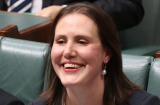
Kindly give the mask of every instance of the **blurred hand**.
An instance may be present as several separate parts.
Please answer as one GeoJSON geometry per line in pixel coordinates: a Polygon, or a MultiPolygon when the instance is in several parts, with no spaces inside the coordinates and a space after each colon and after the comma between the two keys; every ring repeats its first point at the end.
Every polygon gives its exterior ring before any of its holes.
{"type": "Polygon", "coordinates": [[[36,13],[35,15],[37,16],[48,17],[52,19],[56,19],[55,18],[59,12],[63,7],[64,6],[50,6],[48,7],[47,7],[43,9],[42,10],[42,11],[36,13]]]}

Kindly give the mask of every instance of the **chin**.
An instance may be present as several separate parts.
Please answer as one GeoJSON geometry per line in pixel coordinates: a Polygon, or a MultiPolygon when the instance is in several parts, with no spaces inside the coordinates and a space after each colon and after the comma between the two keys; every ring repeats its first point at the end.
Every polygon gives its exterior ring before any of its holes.
{"type": "Polygon", "coordinates": [[[78,83],[72,82],[65,82],[67,81],[61,83],[66,87],[70,87],[78,85],[78,83]]]}

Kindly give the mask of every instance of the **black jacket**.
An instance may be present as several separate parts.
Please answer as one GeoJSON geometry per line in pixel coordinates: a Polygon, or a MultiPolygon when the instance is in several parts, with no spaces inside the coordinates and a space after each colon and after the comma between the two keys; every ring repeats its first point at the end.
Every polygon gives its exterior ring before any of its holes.
{"type": "Polygon", "coordinates": [[[23,105],[25,104],[16,97],[5,91],[1,89],[0,90],[0,105],[23,105]]]}
{"type": "MultiPolygon", "coordinates": [[[[137,91],[129,98],[129,100],[123,105],[160,105],[160,100],[157,96],[150,94],[145,91],[141,90],[137,91]]],[[[44,99],[42,98],[40,98],[30,103],[29,105],[44,105],[44,99]]]]}
{"type": "MultiPolygon", "coordinates": [[[[108,12],[112,17],[116,25],[118,30],[121,30],[129,28],[138,24],[142,19],[144,15],[144,10],[142,6],[142,0],[43,0],[43,8],[52,5],[60,5],[69,4],[77,2],[85,2],[85,1],[97,4],[98,5],[104,10],[108,12]]],[[[4,1],[6,0],[0,0],[0,10],[7,10],[7,7],[4,1]]]]}

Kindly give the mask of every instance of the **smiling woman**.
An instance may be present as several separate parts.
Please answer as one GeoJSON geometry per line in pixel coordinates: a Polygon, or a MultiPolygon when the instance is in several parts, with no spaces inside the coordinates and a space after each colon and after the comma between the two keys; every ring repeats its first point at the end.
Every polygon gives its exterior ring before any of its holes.
{"type": "Polygon", "coordinates": [[[48,87],[42,94],[39,99],[31,103],[31,105],[143,105],[148,105],[152,103],[152,105],[160,105],[160,100],[155,96],[143,91],[136,85],[129,81],[127,77],[123,74],[122,68],[121,49],[120,44],[115,26],[112,20],[109,15],[99,8],[92,4],[84,4],[78,3],[66,7],[62,9],[55,19],[53,30],[54,32],[54,40],[51,53],[51,57],[53,68],[54,70],[51,71],[49,83],[48,87]]]}

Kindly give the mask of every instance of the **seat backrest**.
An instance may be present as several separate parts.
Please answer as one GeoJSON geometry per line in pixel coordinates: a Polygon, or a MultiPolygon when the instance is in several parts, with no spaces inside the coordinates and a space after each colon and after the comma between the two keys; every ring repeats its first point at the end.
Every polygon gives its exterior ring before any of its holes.
{"type": "Polygon", "coordinates": [[[153,61],[153,57],[148,56],[144,56],[128,55],[124,55],[126,54],[122,55],[123,65],[123,70],[126,75],[129,79],[130,80],[134,83],[135,83],[143,87],[144,90],[148,89],[147,88],[148,82],[148,78],[150,67],[151,62],[153,61]]]}
{"type": "Polygon", "coordinates": [[[149,78],[147,91],[160,97],[160,58],[156,58],[151,65],[150,73],[149,74],[149,78]]]}
{"type": "Polygon", "coordinates": [[[45,70],[50,69],[50,45],[46,43],[35,42],[17,39],[15,39],[4,37],[0,37],[0,88],[16,96],[21,100],[27,105],[30,101],[34,100],[43,90],[43,79],[45,74],[45,70]]]}

